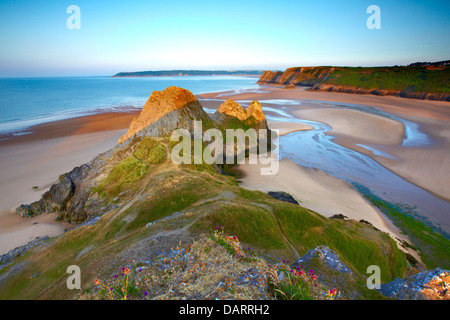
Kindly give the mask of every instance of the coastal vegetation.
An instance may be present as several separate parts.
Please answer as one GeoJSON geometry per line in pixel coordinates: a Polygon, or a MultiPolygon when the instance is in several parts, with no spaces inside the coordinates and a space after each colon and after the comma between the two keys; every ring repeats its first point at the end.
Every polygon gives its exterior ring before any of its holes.
{"type": "Polygon", "coordinates": [[[386,215],[407,235],[419,253],[422,260],[429,268],[434,268],[438,267],[445,268],[450,268],[450,242],[443,231],[429,226],[424,222],[415,214],[413,209],[403,205],[390,203],[382,199],[376,195],[367,188],[359,184],[355,184],[355,187],[363,194],[365,198],[386,215]]]}
{"type": "Polygon", "coordinates": [[[311,67],[302,67],[288,68],[284,72],[278,71],[265,71],[258,81],[261,84],[269,84],[303,86],[311,87],[311,90],[368,94],[385,95],[394,95],[403,97],[450,101],[450,66],[448,64],[436,65],[418,65],[383,67],[335,67],[331,66],[311,67]]]}

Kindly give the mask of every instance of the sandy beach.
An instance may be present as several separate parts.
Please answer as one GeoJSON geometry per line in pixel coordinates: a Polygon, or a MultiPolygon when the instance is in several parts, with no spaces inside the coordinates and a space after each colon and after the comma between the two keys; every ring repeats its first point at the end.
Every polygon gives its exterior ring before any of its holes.
{"type": "Polygon", "coordinates": [[[37,237],[58,235],[71,226],[53,221],[55,216],[51,214],[32,218],[21,218],[14,213],[14,209],[21,204],[30,203],[39,199],[41,195],[49,189],[51,185],[57,182],[60,175],[71,170],[75,167],[90,161],[99,154],[113,147],[124,133],[132,119],[137,114],[131,113],[107,113],[47,123],[30,128],[33,133],[0,141],[0,255],[18,246],[23,245],[37,237]]]}
{"type": "Polygon", "coordinates": [[[437,196],[450,201],[450,102],[401,98],[397,97],[308,91],[304,88],[287,89],[277,86],[262,86],[257,90],[238,93],[233,91],[216,94],[202,94],[202,98],[211,99],[260,100],[283,99],[295,99],[300,101],[301,105],[289,105],[295,116],[307,120],[322,122],[333,128],[328,134],[336,137],[335,141],[345,147],[367,155],[404,179],[428,191],[437,196]],[[432,138],[432,144],[417,147],[411,146],[405,147],[401,144],[404,133],[404,126],[399,122],[379,116],[356,110],[347,109],[336,106],[311,104],[311,100],[333,103],[342,103],[376,107],[385,112],[416,123],[420,131],[432,138]],[[372,152],[373,148],[392,155],[393,157],[386,157],[372,152]],[[370,147],[364,149],[360,144],[370,147]]]}

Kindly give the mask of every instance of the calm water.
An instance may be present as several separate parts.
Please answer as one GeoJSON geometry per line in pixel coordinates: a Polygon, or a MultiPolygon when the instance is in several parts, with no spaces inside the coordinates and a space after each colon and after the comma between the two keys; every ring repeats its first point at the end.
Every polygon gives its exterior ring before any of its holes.
{"type": "Polygon", "coordinates": [[[184,77],[156,77],[134,78],[88,77],[44,78],[7,78],[0,79],[0,133],[14,132],[16,134],[23,134],[27,132],[26,128],[36,124],[73,117],[101,112],[124,110],[131,108],[141,108],[153,90],[162,90],[170,86],[179,86],[187,89],[196,94],[232,90],[257,88],[257,77],[209,76],[186,76],[184,77]]]}

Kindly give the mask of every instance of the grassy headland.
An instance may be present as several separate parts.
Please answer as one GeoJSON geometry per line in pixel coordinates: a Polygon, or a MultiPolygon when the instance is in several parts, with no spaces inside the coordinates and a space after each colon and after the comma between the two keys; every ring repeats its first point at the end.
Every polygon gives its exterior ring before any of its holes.
{"type": "MultiPolygon", "coordinates": [[[[53,299],[78,298],[78,293],[66,289],[66,268],[70,265],[78,265],[83,271],[83,290],[91,290],[95,278],[106,278],[130,260],[141,262],[151,260],[155,253],[174,248],[180,244],[185,245],[209,232],[219,225],[224,225],[228,233],[237,235],[245,248],[249,247],[259,256],[271,262],[286,260],[294,261],[319,245],[327,245],[338,254],[343,262],[360,277],[364,275],[368,266],[375,264],[381,267],[382,282],[386,282],[405,275],[409,269],[405,256],[388,235],[359,222],[329,219],[300,206],[276,200],[264,193],[240,188],[233,177],[217,173],[212,165],[174,165],[166,156],[161,161],[159,145],[169,150],[168,138],[144,138],[121,150],[117,150],[106,164],[111,167],[110,173],[99,182],[87,203],[100,200],[108,209],[110,204],[115,205],[95,223],[77,228],[47,242],[42,246],[32,250],[9,266],[0,271],[3,280],[0,298],[5,299],[53,299]]],[[[368,298],[374,294],[363,290],[368,298]]]]}
{"type": "Polygon", "coordinates": [[[283,72],[265,71],[257,83],[270,84],[302,86],[311,86],[312,90],[368,94],[387,95],[394,95],[403,97],[450,101],[450,66],[446,65],[412,65],[408,66],[376,67],[333,67],[329,66],[313,67],[302,67],[290,68],[283,72]]]}

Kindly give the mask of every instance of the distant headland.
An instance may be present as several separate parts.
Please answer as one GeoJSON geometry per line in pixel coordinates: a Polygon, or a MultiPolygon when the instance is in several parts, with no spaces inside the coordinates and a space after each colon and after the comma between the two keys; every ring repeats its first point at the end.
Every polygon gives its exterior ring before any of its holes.
{"type": "Polygon", "coordinates": [[[126,72],[119,72],[112,77],[150,77],[173,76],[221,76],[225,75],[232,76],[259,76],[263,74],[264,70],[162,70],[158,71],[148,71],[126,72]]]}

